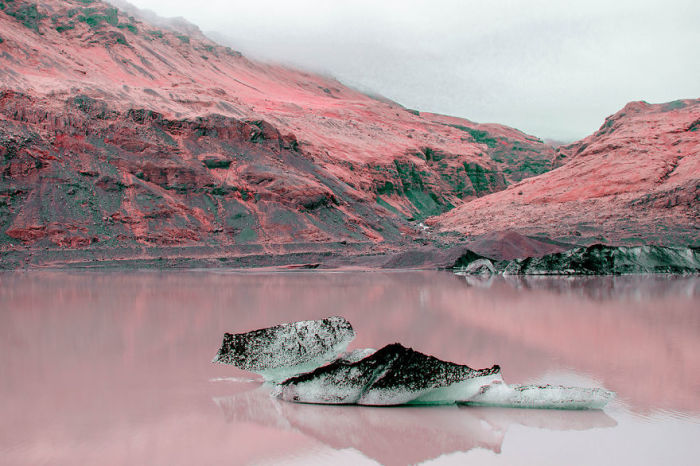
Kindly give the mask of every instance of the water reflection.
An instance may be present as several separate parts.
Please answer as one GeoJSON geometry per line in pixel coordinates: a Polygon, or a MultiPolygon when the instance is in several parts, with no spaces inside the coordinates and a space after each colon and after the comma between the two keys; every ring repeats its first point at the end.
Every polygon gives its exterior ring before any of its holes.
{"type": "MultiPolygon", "coordinates": [[[[342,428],[342,415],[328,421],[341,424],[321,426],[296,410],[309,407],[285,406],[275,419],[294,426],[291,430],[259,422],[225,422],[211,398],[232,396],[232,384],[208,382],[215,377],[250,377],[234,368],[209,364],[225,331],[243,331],[289,321],[345,315],[358,332],[352,347],[380,347],[397,341],[440,358],[479,367],[500,364],[507,383],[549,382],[585,386],[601,386],[616,391],[620,400],[642,419],[657,421],[654,412],[674,412],[696,420],[700,415],[700,307],[698,277],[627,277],[505,280],[498,276],[476,283],[446,272],[240,274],[223,272],[42,272],[0,273],[0,441],[0,456],[6,464],[189,464],[248,463],[271,457],[271,451],[283,456],[315,444],[337,445],[340,440],[322,437],[342,428]],[[572,375],[583,380],[561,379],[572,375]]],[[[522,438],[522,431],[539,417],[532,411],[500,414],[454,408],[443,416],[424,411],[347,410],[350,422],[363,422],[385,432],[392,427],[381,424],[382,415],[412,420],[411,416],[430,418],[422,436],[443,430],[461,452],[472,441],[491,451],[499,448],[505,426],[513,426],[505,444],[522,438]],[[483,423],[491,427],[468,438],[454,439],[451,419],[463,416],[467,426],[483,423]]],[[[409,430],[422,428],[407,421],[402,428],[421,457],[437,452],[409,430]]],[[[390,458],[373,450],[371,432],[359,428],[358,449],[375,458],[390,458]]],[[[619,424],[594,441],[619,442],[620,417],[607,411],[619,424]]],[[[542,425],[555,430],[558,413],[546,414],[542,425]]],[[[666,444],[689,431],[680,426],[666,444]]],[[[324,407],[310,407],[308,413],[325,413],[324,407]]],[[[695,442],[674,445],[679,452],[695,442]]],[[[599,430],[587,428],[581,438],[599,430]]],[[[270,411],[267,398],[260,410],[270,411]]]]}
{"type": "Polygon", "coordinates": [[[484,448],[499,454],[507,429],[514,424],[558,431],[591,429],[616,426],[617,422],[602,411],[569,411],[486,408],[448,406],[432,407],[389,407],[331,406],[288,403],[271,397],[266,386],[229,396],[213,398],[228,423],[253,423],[281,430],[299,432],[334,449],[352,448],[384,465],[415,464],[447,454],[484,448]]]}
{"type": "Polygon", "coordinates": [[[457,273],[456,275],[463,278],[468,287],[489,289],[496,284],[505,284],[517,290],[543,290],[560,294],[575,295],[597,300],[662,298],[666,296],[685,296],[689,298],[700,298],[700,281],[697,277],[662,275],[587,276],[527,276],[507,275],[503,276],[489,275],[472,275],[457,273]]]}

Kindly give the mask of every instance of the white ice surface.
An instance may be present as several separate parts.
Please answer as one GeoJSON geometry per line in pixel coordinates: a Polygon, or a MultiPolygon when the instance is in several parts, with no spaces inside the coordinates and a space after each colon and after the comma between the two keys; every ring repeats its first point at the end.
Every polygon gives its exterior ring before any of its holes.
{"type": "Polygon", "coordinates": [[[525,408],[552,409],[601,409],[616,396],[613,392],[600,388],[586,388],[546,385],[542,386],[534,385],[509,385],[497,381],[488,385],[483,386],[477,394],[468,398],[457,399],[458,402],[472,405],[525,408]]]}
{"type": "Polygon", "coordinates": [[[440,388],[430,390],[423,394],[411,400],[409,404],[448,404],[456,402],[458,400],[470,399],[480,393],[483,386],[495,383],[502,383],[502,375],[499,373],[469,379],[440,388]]]}
{"type": "Polygon", "coordinates": [[[293,322],[240,334],[226,334],[221,347],[213,359],[213,363],[231,364],[242,369],[259,374],[268,382],[278,383],[297,375],[309,372],[334,360],[345,351],[355,336],[354,330],[344,317],[334,316],[323,319],[293,322]]]}
{"type": "MultiPolygon", "coordinates": [[[[317,380],[309,380],[291,387],[276,387],[272,394],[286,400],[307,403],[334,404],[353,404],[375,406],[390,406],[411,404],[430,405],[459,403],[471,405],[522,408],[553,409],[601,409],[615,396],[614,392],[599,388],[586,388],[544,385],[508,385],[503,382],[500,373],[466,380],[441,388],[420,390],[401,389],[387,390],[346,383],[348,379],[336,380],[331,377],[321,377],[317,380]]],[[[357,375],[347,372],[345,376],[357,375]]]]}
{"type": "Polygon", "coordinates": [[[336,359],[338,355],[345,352],[350,341],[349,339],[338,343],[326,352],[315,358],[300,364],[279,367],[258,371],[254,371],[262,376],[266,382],[278,383],[295,376],[309,372],[330,362],[336,359]]]}

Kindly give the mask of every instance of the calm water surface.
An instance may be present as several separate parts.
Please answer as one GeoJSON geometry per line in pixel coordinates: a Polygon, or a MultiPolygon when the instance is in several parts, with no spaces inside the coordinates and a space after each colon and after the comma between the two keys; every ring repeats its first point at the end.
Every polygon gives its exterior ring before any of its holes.
{"type": "Polygon", "coordinates": [[[0,463],[11,465],[40,464],[161,465],[250,464],[554,464],[696,464],[700,455],[700,278],[642,277],[512,280],[467,279],[444,272],[248,273],[198,271],[184,272],[41,272],[0,273],[0,463]],[[500,363],[505,381],[515,383],[549,382],[604,387],[618,392],[618,399],[602,411],[557,411],[448,407],[381,408],[296,405],[271,399],[249,373],[210,363],[225,331],[245,331],[287,321],[319,318],[339,314],[351,321],[358,335],[351,348],[378,347],[397,341],[438,357],[480,368],[500,363]]]}

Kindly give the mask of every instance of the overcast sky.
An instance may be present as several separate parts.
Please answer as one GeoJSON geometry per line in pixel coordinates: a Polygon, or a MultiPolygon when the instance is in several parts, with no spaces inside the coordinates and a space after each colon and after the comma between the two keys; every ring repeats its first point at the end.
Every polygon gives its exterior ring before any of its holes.
{"type": "Polygon", "coordinates": [[[407,107],[464,117],[475,121],[504,123],[544,138],[575,140],[596,131],[607,115],[614,113],[631,100],[645,100],[653,103],[700,96],[700,0],[589,0],[585,1],[449,0],[244,0],[130,0],[135,6],[152,10],[161,16],[181,16],[198,25],[205,33],[214,31],[229,37],[229,45],[251,57],[284,63],[329,74],[358,89],[379,93],[407,107]]]}

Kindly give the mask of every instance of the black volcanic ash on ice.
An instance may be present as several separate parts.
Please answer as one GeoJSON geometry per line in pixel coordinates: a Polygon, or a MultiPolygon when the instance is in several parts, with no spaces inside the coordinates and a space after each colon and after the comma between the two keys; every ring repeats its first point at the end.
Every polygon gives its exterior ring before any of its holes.
{"type": "Polygon", "coordinates": [[[395,343],[377,350],[363,349],[343,353],[355,335],[350,323],[340,316],[320,320],[295,322],[239,334],[227,333],[214,361],[234,365],[243,369],[259,373],[273,385],[272,394],[284,400],[305,403],[370,405],[381,406],[412,404],[434,404],[457,403],[490,406],[571,409],[601,409],[615,394],[604,389],[551,386],[530,386],[508,385],[502,381],[499,365],[477,370],[467,366],[441,360],[395,343]]]}

